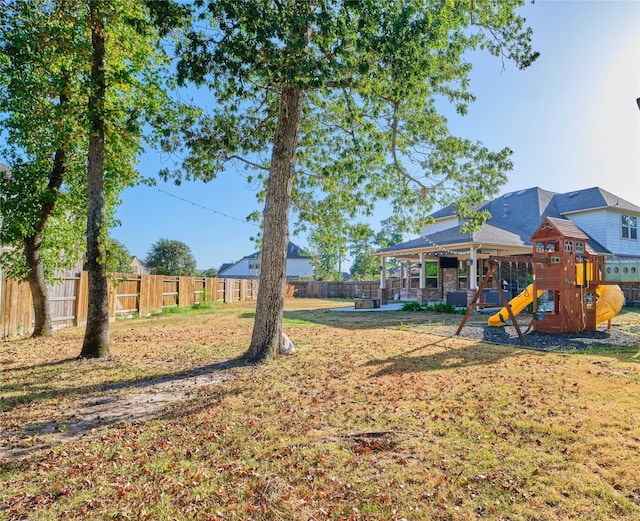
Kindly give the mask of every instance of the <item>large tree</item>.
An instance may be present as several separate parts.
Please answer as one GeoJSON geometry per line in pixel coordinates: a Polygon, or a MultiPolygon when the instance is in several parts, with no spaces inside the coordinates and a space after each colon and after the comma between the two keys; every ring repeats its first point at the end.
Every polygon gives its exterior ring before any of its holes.
{"type": "Polygon", "coordinates": [[[472,211],[477,203],[497,192],[511,166],[508,148],[494,153],[480,144],[451,136],[437,104],[451,102],[462,113],[473,97],[468,88],[471,66],[466,60],[467,52],[481,48],[525,68],[536,56],[530,45],[530,32],[515,11],[522,1],[479,2],[475,0],[357,0],[200,0],[201,20],[209,22],[209,30],[194,29],[181,44],[180,77],[210,86],[218,106],[188,138],[191,155],[185,164],[190,176],[209,179],[230,161],[242,161],[264,178],[262,264],[254,330],[247,356],[254,361],[276,357],[281,341],[286,254],[291,210],[293,206],[302,222],[342,229],[357,215],[370,213],[379,199],[388,199],[412,221],[423,219],[436,201],[456,202],[461,216],[476,226],[487,216],[472,211]],[[318,222],[333,213],[335,220],[318,222]]]}
{"type": "MultiPolygon", "coordinates": [[[[400,224],[395,218],[386,218],[381,223],[381,229],[377,234],[367,225],[358,225],[353,227],[350,239],[350,252],[353,257],[350,272],[353,279],[358,280],[372,280],[378,278],[380,274],[380,259],[372,254],[376,249],[385,248],[402,242],[403,236],[400,230],[400,224]]],[[[396,264],[392,261],[386,268],[390,268],[396,264]]]]}
{"type": "Polygon", "coordinates": [[[33,336],[50,336],[52,331],[47,290],[45,280],[50,279],[56,269],[73,265],[81,257],[85,206],[82,201],[82,168],[77,158],[87,134],[79,123],[82,114],[77,79],[83,68],[81,31],[67,18],[60,16],[60,7],[52,2],[16,0],[3,6],[0,16],[0,154],[13,169],[0,186],[0,211],[3,215],[0,228],[0,243],[16,247],[4,255],[2,261],[12,277],[28,280],[33,300],[35,315],[33,336]]]}
{"type": "Polygon", "coordinates": [[[50,334],[45,276],[57,266],[75,261],[82,248],[76,238],[87,236],[87,265],[90,274],[89,317],[82,356],[108,356],[108,316],[106,309],[105,243],[120,192],[139,178],[134,165],[142,143],[144,125],[150,122],[170,123],[174,112],[163,90],[164,79],[161,71],[169,65],[163,46],[163,36],[182,19],[185,9],[172,1],[127,2],[123,0],[13,0],[1,3],[0,20],[0,114],[3,143],[1,153],[13,170],[10,183],[3,184],[0,193],[6,213],[0,234],[4,240],[18,248],[8,260],[13,273],[28,277],[34,298],[36,321],[35,334],[50,334]],[[61,233],[72,227],[75,233],[61,233]]]}
{"type": "Polygon", "coordinates": [[[197,272],[195,259],[188,245],[181,241],[165,239],[160,238],[157,242],[153,244],[149,251],[145,260],[145,264],[152,274],[161,275],[195,276],[197,272]]]}
{"type": "Polygon", "coordinates": [[[110,352],[106,239],[109,225],[107,211],[106,194],[132,184],[139,178],[134,166],[144,137],[143,130],[144,124],[150,121],[165,128],[175,115],[164,90],[167,61],[163,39],[170,30],[180,24],[186,12],[175,2],[168,0],[162,1],[130,2],[126,0],[87,0],[86,22],[91,42],[88,102],[89,139],[87,157],[88,210],[87,230],[88,316],[81,357],[108,357],[110,352]],[[118,162],[110,165],[106,162],[107,154],[118,162]],[[111,141],[107,139],[107,125],[111,126],[111,141]]]}

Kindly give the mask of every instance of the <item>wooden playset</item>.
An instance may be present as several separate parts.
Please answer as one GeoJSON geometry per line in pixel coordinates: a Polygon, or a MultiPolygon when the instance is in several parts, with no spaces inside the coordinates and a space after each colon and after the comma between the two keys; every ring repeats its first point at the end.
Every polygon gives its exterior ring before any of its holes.
{"type": "MultiPolygon", "coordinates": [[[[527,305],[532,304],[533,314],[528,330],[551,333],[577,333],[595,331],[599,323],[607,322],[609,328],[611,318],[619,313],[624,303],[624,296],[617,283],[640,281],[640,259],[606,259],[589,245],[589,237],[577,226],[569,220],[546,217],[532,236],[533,252],[530,260],[534,268],[534,280],[524,291],[509,301],[498,284],[496,288],[500,294],[504,307],[489,319],[488,326],[504,326],[509,319],[518,332],[521,342],[526,343],[515,318],[527,305]]],[[[490,280],[496,281],[496,261],[510,259],[496,258],[489,262],[487,273],[456,334],[460,333],[471,311],[476,307],[482,306],[480,299],[482,291],[490,280]]]]}

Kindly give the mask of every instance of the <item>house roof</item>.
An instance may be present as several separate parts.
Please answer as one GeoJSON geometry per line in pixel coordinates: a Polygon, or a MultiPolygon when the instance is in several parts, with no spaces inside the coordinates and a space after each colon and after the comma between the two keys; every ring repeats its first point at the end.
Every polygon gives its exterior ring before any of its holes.
{"type": "MultiPolygon", "coordinates": [[[[312,257],[304,252],[300,247],[293,243],[289,241],[287,249],[287,259],[311,259],[312,257]]],[[[238,261],[231,263],[226,263],[222,264],[218,272],[218,275],[222,274],[226,271],[235,266],[239,264],[244,260],[258,259],[260,256],[260,252],[258,251],[246,256],[238,261]]]]}
{"type": "Polygon", "coordinates": [[[555,197],[559,212],[564,215],[572,213],[604,208],[611,208],[636,212],[640,212],[640,207],[633,204],[617,196],[598,187],[592,187],[592,188],[571,192],[564,194],[559,194],[555,197]]]}
{"type": "Polygon", "coordinates": [[[147,265],[145,261],[139,257],[134,255],[132,258],[131,262],[138,262],[142,267],[146,267],[147,265]]]}
{"type": "Polygon", "coordinates": [[[1,163],[0,164],[0,179],[6,182],[10,181],[12,178],[11,173],[11,169],[7,166],[1,163]]]}
{"type": "Polygon", "coordinates": [[[220,273],[224,271],[234,265],[234,263],[223,263],[220,267],[218,271],[220,273]]]}
{"type": "MultiPolygon", "coordinates": [[[[455,249],[457,245],[473,243],[514,246],[531,246],[531,238],[544,218],[549,217],[569,222],[564,215],[593,209],[612,208],[628,210],[640,213],[640,208],[635,205],[599,188],[593,188],[562,194],[544,190],[538,187],[534,187],[505,194],[493,200],[480,205],[478,209],[487,211],[492,215],[478,231],[469,233],[463,232],[461,223],[457,226],[399,244],[376,252],[381,254],[428,248],[455,249]]],[[[431,214],[436,219],[455,215],[455,207],[449,206],[431,214]]],[[[610,251],[589,236],[590,246],[599,253],[610,253],[610,251]]]]}
{"type": "MultiPolygon", "coordinates": [[[[312,257],[305,253],[304,250],[292,242],[290,241],[287,248],[287,259],[309,259],[312,257]]],[[[244,257],[246,259],[258,258],[260,255],[260,251],[258,251],[244,257]]]]}
{"type": "Polygon", "coordinates": [[[570,220],[563,218],[548,217],[544,220],[552,224],[563,236],[586,240],[586,251],[591,254],[610,254],[611,252],[570,220]]]}

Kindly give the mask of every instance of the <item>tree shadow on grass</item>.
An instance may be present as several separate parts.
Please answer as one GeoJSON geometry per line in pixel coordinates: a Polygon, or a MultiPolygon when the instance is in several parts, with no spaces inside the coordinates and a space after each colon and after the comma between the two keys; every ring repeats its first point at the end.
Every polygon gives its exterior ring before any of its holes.
{"type": "Polygon", "coordinates": [[[355,330],[389,328],[411,325],[423,325],[427,323],[435,323],[457,327],[463,316],[454,314],[419,311],[386,310],[382,311],[337,311],[330,309],[318,309],[316,310],[297,310],[284,312],[284,326],[294,324],[307,325],[324,325],[342,329],[355,330]]]}
{"type": "MultiPolygon", "coordinates": [[[[136,377],[115,380],[98,384],[80,385],[72,385],[64,387],[53,387],[48,384],[58,376],[55,372],[39,374],[34,379],[37,383],[27,383],[20,381],[14,384],[8,384],[0,385],[0,413],[9,412],[17,406],[25,406],[42,400],[54,398],[79,397],[94,393],[106,394],[124,389],[134,391],[196,377],[200,375],[219,372],[249,365],[244,356],[205,365],[191,369],[165,373],[142,378],[136,377]],[[9,392],[23,392],[20,396],[12,397],[6,396],[9,392]]],[[[18,374],[40,369],[55,368],[66,365],[72,366],[83,360],[75,357],[66,359],[12,369],[13,373],[18,374]]],[[[85,359],[86,363],[108,364],[114,360],[85,359]]],[[[72,372],[74,367],[69,368],[72,372]]]]}
{"type": "MultiPolygon", "coordinates": [[[[245,358],[241,357],[199,367],[192,370],[169,373],[147,378],[131,378],[114,381],[100,385],[71,386],[60,389],[37,390],[3,403],[3,415],[20,406],[26,407],[38,401],[56,398],[68,398],[62,410],[58,405],[48,417],[32,423],[24,423],[0,433],[0,458],[17,459],[49,446],[54,442],[72,441],[84,436],[94,434],[99,429],[123,422],[138,422],[159,417],[167,406],[176,402],[196,397],[204,391],[211,395],[210,387],[233,378],[231,370],[249,365],[245,358]],[[44,435],[48,435],[48,440],[40,439],[44,435]]],[[[57,363],[42,364],[49,366],[57,363]]],[[[69,361],[60,361],[58,365],[69,361]]]]}
{"type": "Polygon", "coordinates": [[[447,337],[389,358],[368,361],[364,366],[379,366],[383,367],[373,375],[377,377],[391,374],[435,371],[449,369],[454,369],[482,365],[494,364],[505,359],[532,353],[528,353],[520,348],[509,346],[492,346],[482,343],[476,343],[469,345],[451,347],[447,344],[453,339],[459,337],[447,337]],[[441,349],[435,353],[425,354],[414,354],[421,351],[434,349],[433,348],[441,349]]]}

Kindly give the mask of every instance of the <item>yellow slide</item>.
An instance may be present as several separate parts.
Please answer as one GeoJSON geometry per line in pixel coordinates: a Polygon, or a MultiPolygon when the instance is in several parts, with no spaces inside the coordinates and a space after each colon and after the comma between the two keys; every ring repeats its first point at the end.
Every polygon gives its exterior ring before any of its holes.
{"type": "Polygon", "coordinates": [[[596,303],[596,324],[609,320],[619,313],[623,306],[624,302],[624,294],[618,285],[601,285],[596,288],[596,294],[598,295],[598,299],[596,303]]]}
{"type": "MultiPolygon", "coordinates": [[[[525,290],[509,301],[513,315],[516,315],[522,311],[527,305],[533,302],[533,284],[529,284],[525,290]]],[[[507,319],[509,319],[509,314],[507,309],[504,306],[500,311],[488,319],[488,326],[504,326],[507,319]]],[[[538,290],[538,297],[543,294],[543,290],[538,290]]]]}

